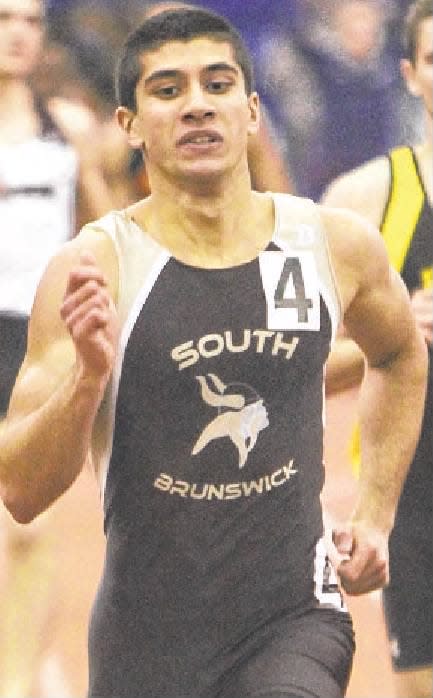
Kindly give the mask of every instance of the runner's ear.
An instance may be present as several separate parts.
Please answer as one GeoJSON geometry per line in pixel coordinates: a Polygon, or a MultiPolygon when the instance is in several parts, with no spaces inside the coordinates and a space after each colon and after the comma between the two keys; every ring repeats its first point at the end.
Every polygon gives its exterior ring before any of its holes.
{"type": "Polygon", "coordinates": [[[144,143],[141,135],[140,137],[137,127],[137,115],[129,109],[121,106],[116,109],[116,118],[119,125],[128,137],[128,142],[131,147],[137,149],[142,148],[144,143]]]}

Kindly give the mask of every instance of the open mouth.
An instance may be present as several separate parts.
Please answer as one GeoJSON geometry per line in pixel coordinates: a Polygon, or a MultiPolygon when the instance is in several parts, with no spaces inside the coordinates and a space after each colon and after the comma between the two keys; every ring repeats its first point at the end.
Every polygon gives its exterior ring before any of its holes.
{"type": "Polygon", "coordinates": [[[199,137],[187,140],[187,143],[200,144],[204,144],[213,143],[217,141],[218,140],[214,137],[208,136],[201,136],[203,137],[199,137]]]}
{"type": "Polygon", "coordinates": [[[178,141],[178,146],[191,145],[204,146],[222,142],[222,138],[218,133],[214,132],[194,132],[186,134],[178,141]]]}

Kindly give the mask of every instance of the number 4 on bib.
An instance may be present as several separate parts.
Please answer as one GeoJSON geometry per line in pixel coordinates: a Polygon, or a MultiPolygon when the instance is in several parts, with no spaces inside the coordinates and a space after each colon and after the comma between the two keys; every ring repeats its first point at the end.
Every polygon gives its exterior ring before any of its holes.
{"type": "Polygon", "coordinates": [[[314,257],[312,253],[308,251],[297,252],[295,256],[289,256],[284,252],[270,251],[261,253],[259,259],[262,282],[266,298],[267,312],[267,328],[274,330],[280,329],[298,331],[318,331],[320,327],[320,297],[318,285],[318,279],[314,257]]]}

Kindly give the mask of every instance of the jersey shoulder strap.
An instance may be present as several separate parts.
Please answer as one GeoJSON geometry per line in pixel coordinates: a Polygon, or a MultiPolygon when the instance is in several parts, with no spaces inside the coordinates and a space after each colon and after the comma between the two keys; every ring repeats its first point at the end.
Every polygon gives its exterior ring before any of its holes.
{"type": "Polygon", "coordinates": [[[132,220],[127,213],[126,208],[122,210],[112,210],[99,219],[85,225],[83,231],[90,230],[106,236],[111,239],[117,256],[119,275],[119,293],[117,303],[117,309],[121,326],[124,327],[128,320],[140,295],[150,290],[160,271],[167,261],[169,254],[132,220]]]}
{"type": "Polygon", "coordinates": [[[391,264],[397,271],[401,271],[424,204],[424,192],[419,177],[415,159],[411,148],[406,146],[394,149],[388,155],[391,176],[390,191],[381,227],[382,233],[391,264]]]}

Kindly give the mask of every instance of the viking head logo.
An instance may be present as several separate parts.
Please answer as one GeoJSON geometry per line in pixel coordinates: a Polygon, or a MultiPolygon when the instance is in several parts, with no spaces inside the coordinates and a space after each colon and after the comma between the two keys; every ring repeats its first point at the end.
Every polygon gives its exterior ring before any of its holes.
{"type": "Polygon", "coordinates": [[[269,425],[267,411],[260,396],[249,386],[242,384],[232,384],[228,387],[214,374],[196,377],[200,384],[202,399],[209,405],[218,409],[218,414],[204,429],[193,447],[192,455],[199,453],[210,441],[218,438],[229,437],[238,450],[239,454],[239,469],[244,466],[249,453],[255,446],[259,432],[269,425]],[[207,378],[212,381],[214,389],[210,389],[207,378]],[[231,391],[237,389],[235,393],[231,391]]]}

